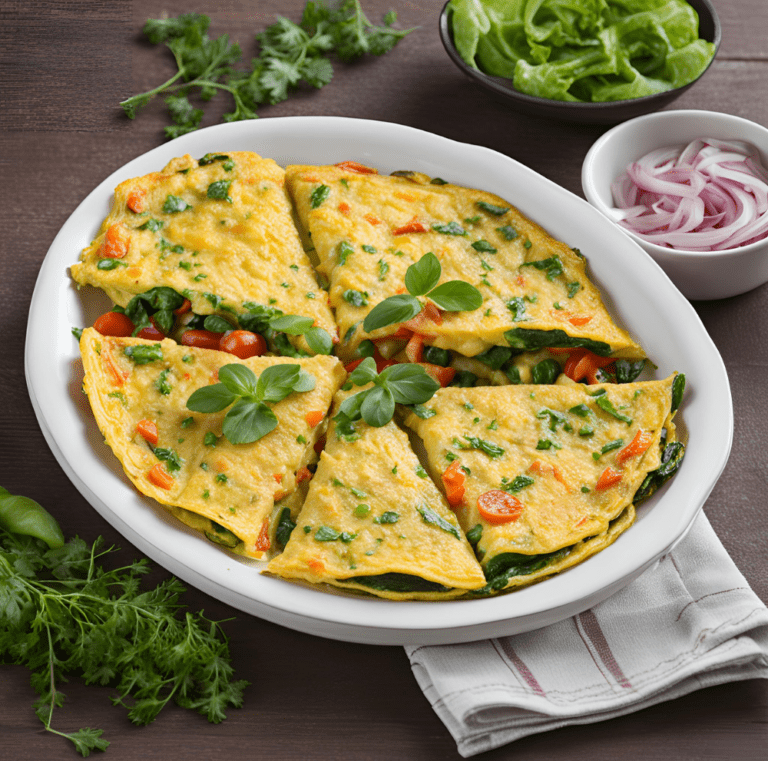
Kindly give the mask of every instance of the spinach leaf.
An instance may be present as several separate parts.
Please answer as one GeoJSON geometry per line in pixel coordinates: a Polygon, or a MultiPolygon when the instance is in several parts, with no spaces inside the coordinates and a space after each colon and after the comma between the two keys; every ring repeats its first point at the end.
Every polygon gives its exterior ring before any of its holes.
{"type": "Polygon", "coordinates": [[[585,348],[600,356],[608,356],[611,351],[610,344],[585,338],[572,337],[560,329],[555,329],[546,331],[522,328],[515,328],[507,331],[504,335],[510,346],[517,349],[533,351],[543,348],[551,347],[562,348],[585,348]]]}
{"type": "Polygon", "coordinates": [[[646,360],[642,359],[634,362],[629,360],[619,359],[615,363],[615,375],[617,383],[632,383],[640,374],[644,367],[646,360]]]}
{"type": "Polygon", "coordinates": [[[427,505],[418,505],[416,508],[425,523],[432,525],[452,535],[457,539],[461,539],[461,535],[457,527],[447,521],[438,514],[427,505]]]}

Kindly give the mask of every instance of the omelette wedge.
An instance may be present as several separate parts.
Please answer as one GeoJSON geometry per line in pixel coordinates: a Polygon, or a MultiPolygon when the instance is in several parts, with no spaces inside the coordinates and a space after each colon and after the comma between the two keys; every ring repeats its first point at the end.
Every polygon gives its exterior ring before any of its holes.
{"type": "Polygon", "coordinates": [[[672,419],[683,390],[684,376],[675,374],[664,380],[623,384],[484,387],[440,389],[428,403],[408,414],[405,423],[422,438],[433,478],[444,487],[446,495],[481,560],[489,585],[486,592],[527,584],[574,564],[605,547],[632,524],[635,503],[646,497],[678,468],[685,450],[677,440],[672,419]]]}
{"type": "Polygon", "coordinates": [[[91,328],[84,330],[79,344],[85,372],[84,387],[99,429],[136,489],[167,507],[173,514],[217,543],[250,558],[262,558],[272,543],[270,529],[274,503],[291,496],[306,467],[316,459],[313,446],[324,429],[323,422],[334,395],[346,376],[337,358],[321,356],[302,359],[259,357],[242,360],[222,352],[182,346],[167,338],[161,342],[102,336],[91,328]],[[246,366],[258,377],[269,367],[295,363],[314,378],[314,388],[305,392],[294,392],[269,407],[278,420],[275,428],[253,443],[233,444],[221,433],[225,412],[203,413],[190,411],[185,404],[195,390],[217,383],[219,370],[229,364],[246,366]]]}
{"type": "Polygon", "coordinates": [[[269,562],[267,572],[282,577],[352,589],[394,600],[426,600],[449,599],[482,587],[485,581],[481,568],[445,499],[423,469],[410,446],[408,436],[392,421],[376,429],[360,421],[352,438],[340,435],[331,422],[327,442],[310,485],[306,501],[283,552],[269,562]]]}
{"type": "Polygon", "coordinates": [[[490,193],[433,180],[411,171],[388,177],[349,161],[333,166],[287,166],[285,179],[302,225],[310,237],[319,262],[319,268],[330,280],[330,300],[336,315],[341,341],[337,353],[351,359],[361,341],[400,337],[398,323],[366,333],[362,325],[367,314],[384,299],[404,292],[405,270],[428,252],[434,253],[442,267],[440,283],[460,279],[479,289],[484,301],[475,311],[444,312],[435,320],[422,315],[417,326],[412,319],[408,327],[424,335],[427,345],[452,352],[455,359],[482,357],[495,347],[507,347],[512,353],[541,350],[546,347],[586,348],[601,356],[632,359],[644,358],[643,350],[626,331],[616,325],[604,305],[599,292],[587,275],[584,255],[556,239],[505,200],[490,193]]]}
{"type": "MultiPolygon", "coordinates": [[[[333,338],[337,329],[327,301],[327,293],[320,288],[293,221],[291,205],[284,183],[284,171],[274,161],[250,152],[211,153],[197,161],[188,155],[173,160],[161,171],[124,181],[115,190],[113,206],[94,241],[81,253],[80,261],[71,267],[71,275],[78,284],[99,287],[120,307],[127,307],[133,298],[164,287],[189,300],[190,310],[182,320],[186,325],[193,316],[219,315],[233,326],[248,329],[266,315],[285,314],[310,318],[333,338]]],[[[170,324],[163,326],[165,335],[173,333],[170,324]]],[[[307,349],[300,339],[296,345],[307,349]]]]}

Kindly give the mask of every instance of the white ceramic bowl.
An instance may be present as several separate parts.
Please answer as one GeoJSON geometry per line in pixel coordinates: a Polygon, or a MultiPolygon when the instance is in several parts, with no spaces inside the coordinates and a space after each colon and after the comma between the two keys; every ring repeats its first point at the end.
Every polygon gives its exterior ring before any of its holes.
{"type": "MultiPolygon", "coordinates": [[[[587,200],[608,218],[615,222],[611,214],[614,207],[610,185],[629,164],[652,150],[666,146],[687,143],[702,136],[728,140],[736,139],[750,142],[760,151],[762,164],[768,168],[768,129],[754,122],[725,113],[697,110],[659,112],[642,116],[621,124],[607,131],[589,150],[582,166],[582,186],[587,200]]],[[[718,299],[738,295],[768,282],[768,238],[746,246],[715,252],[697,252],[667,248],[648,242],[620,227],[629,236],[656,260],[688,299],[718,299]]]]}

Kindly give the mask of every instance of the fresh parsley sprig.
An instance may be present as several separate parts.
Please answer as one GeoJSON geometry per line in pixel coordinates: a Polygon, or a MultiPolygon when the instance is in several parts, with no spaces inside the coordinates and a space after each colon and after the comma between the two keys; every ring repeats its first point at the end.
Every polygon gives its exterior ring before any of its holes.
{"type": "Polygon", "coordinates": [[[0,661],[28,667],[32,673],[31,684],[40,697],[33,705],[46,730],[69,739],[84,758],[95,750],[105,751],[110,742],[102,737],[102,730],[87,727],[68,733],[53,728],[54,709],[63,706],[65,697],[58,687],[70,675],[80,675],[86,684],[96,683],[115,687],[118,693],[111,701],[128,709],[129,720],[138,725],[150,724],[169,701],[203,714],[214,724],[223,720],[228,706],[241,707],[246,681],[234,681],[227,640],[218,624],[197,613],[187,612],[179,598],[186,590],[176,578],[170,578],[152,589],[141,589],[141,577],[151,570],[144,559],[109,571],[102,560],[117,548],[105,548],[100,537],[91,546],[78,537],[65,542],[56,520],[39,505],[28,498],[11,496],[0,488],[0,661]]]}
{"type": "Polygon", "coordinates": [[[235,363],[221,366],[218,373],[220,382],[197,389],[187,400],[187,409],[202,413],[217,413],[232,405],[223,420],[222,429],[225,436],[233,445],[255,442],[276,428],[278,420],[275,414],[266,404],[279,402],[294,392],[307,392],[313,390],[316,384],[315,378],[296,364],[273,365],[265,369],[258,378],[247,366],[235,363]]]}
{"type": "Polygon", "coordinates": [[[388,297],[375,306],[367,315],[362,326],[367,333],[392,324],[408,321],[420,313],[425,306],[417,296],[424,296],[446,311],[473,311],[479,308],[483,302],[482,294],[473,286],[461,280],[454,280],[438,285],[442,270],[440,262],[432,252],[428,252],[407,269],[404,282],[408,293],[388,297]]]}
{"type": "Polygon", "coordinates": [[[213,40],[208,37],[209,17],[194,13],[166,19],[148,19],[143,31],[153,44],[165,43],[173,54],[178,71],[167,81],[143,93],[135,95],[120,103],[130,119],[157,95],[164,95],[174,125],[165,128],[166,136],[173,138],[198,129],[204,114],[203,110],[192,105],[188,96],[195,92],[206,103],[219,91],[230,93],[235,109],[222,117],[228,122],[257,118],[256,110],[262,103],[274,104],[286,99],[302,82],[319,89],[331,81],[333,70],[329,55],[333,53],[342,61],[349,62],[366,54],[381,55],[392,49],[400,39],[412,31],[392,29],[397,16],[392,10],[384,17],[384,26],[376,26],[367,19],[358,0],[343,0],[330,6],[320,0],[307,3],[299,25],[283,17],[255,36],[261,49],[248,70],[235,69],[243,54],[238,44],[231,42],[227,33],[213,40]]]}
{"type": "Polygon", "coordinates": [[[352,424],[361,419],[373,427],[382,427],[392,419],[395,409],[395,404],[421,404],[429,400],[440,387],[440,384],[428,375],[423,367],[417,364],[403,363],[385,368],[381,373],[377,373],[374,358],[368,357],[354,369],[347,380],[353,385],[360,386],[373,383],[373,386],[346,398],[339,407],[339,411],[334,418],[338,430],[345,435],[353,434],[352,424]]]}

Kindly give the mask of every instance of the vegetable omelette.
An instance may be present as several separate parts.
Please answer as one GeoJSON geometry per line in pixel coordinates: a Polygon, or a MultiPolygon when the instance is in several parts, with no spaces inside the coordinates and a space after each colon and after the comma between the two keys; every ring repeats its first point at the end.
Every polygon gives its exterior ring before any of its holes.
{"type": "Polygon", "coordinates": [[[181,346],[169,339],[158,343],[136,338],[103,337],[92,329],[86,329],[80,341],[85,374],[84,387],[101,432],[130,480],[140,492],[174,509],[174,514],[216,542],[246,556],[260,558],[269,547],[269,525],[274,503],[297,488],[297,473],[316,458],[313,445],[322,429],[320,425],[345,374],[337,358],[320,356],[306,359],[263,357],[239,360],[223,352],[181,346]],[[192,391],[216,381],[220,367],[230,362],[247,365],[258,376],[271,366],[297,363],[316,380],[312,391],[294,393],[272,407],[279,422],[275,429],[253,444],[231,444],[222,433],[223,414],[198,414],[184,406],[192,391]]]}
{"type": "Polygon", "coordinates": [[[685,453],[672,420],[683,393],[684,375],[660,381],[636,381],[646,364],[643,349],[611,319],[580,252],[553,238],[501,197],[406,171],[387,176],[355,162],[282,168],[252,152],[232,152],[174,159],[160,172],[123,182],[98,236],[71,269],[76,282],[102,288],[117,305],[81,333],[84,387],[100,430],[135,486],[208,539],[244,557],[269,560],[268,574],[401,600],[432,600],[493,594],[539,580],[580,562],[614,541],[634,521],[634,507],[675,473],[685,453]],[[407,318],[397,311],[404,302],[413,310],[407,318]]]}
{"type": "Polygon", "coordinates": [[[319,268],[330,280],[330,302],[334,308],[342,342],[339,353],[347,357],[362,340],[395,334],[395,328],[384,328],[367,335],[361,323],[377,303],[402,291],[407,268],[430,251],[442,264],[442,282],[458,279],[474,285],[482,295],[482,306],[478,310],[443,314],[439,320],[425,320],[421,332],[430,336],[429,344],[471,358],[497,346],[532,349],[550,346],[590,348],[598,354],[637,359],[645,356],[640,346],[610,318],[597,289],[586,276],[586,262],[579,252],[556,240],[502,198],[489,193],[433,180],[412,171],[385,177],[364,166],[346,162],[333,166],[288,166],[285,178],[302,224],[308,232],[320,262],[319,268]]]}
{"type": "Polygon", "coordinates": [[[443,496],[428,476],[410,446],[407,435],[392,420],[379,428],[360,422],[353,438],[338,433],[334,424],[329,427],[327,442],[298,521],[282,554],[270,561],[267,570],[275,575],[360,590],[391,599],[447,599],[484,586],[484,576],[468,542],[443,496]]]}
{"type": "Polygon", "coordinates": [[[124,181],[115,190],[114,204],[94,242],[82,252],[81,261],[71,267],[71,275],[79,285],[88,284],[103,289],[118,306],[126,307],[133,297],[163,286],[189,300],[193,315],[247,315],[258,305],[289,314],[307,316],[334,337],[337,326],[292,221],[291,205],[284,186],[284,171],[275,162],[250,152],[209,154],[197,161],[188,156],[172,160],[162,171],[124,181]]]}

